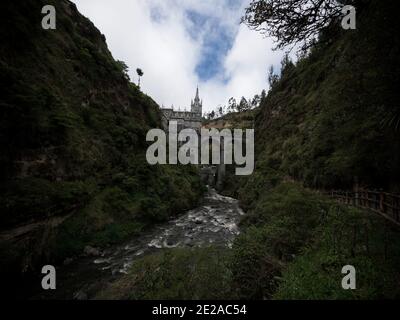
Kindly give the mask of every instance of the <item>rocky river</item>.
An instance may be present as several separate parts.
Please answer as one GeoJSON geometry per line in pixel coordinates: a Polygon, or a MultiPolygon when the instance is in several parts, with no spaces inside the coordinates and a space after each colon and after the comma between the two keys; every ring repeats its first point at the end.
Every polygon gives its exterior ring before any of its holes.
{"type": "Polygon", "coordinates": [[[127,272],[136,259],[165,248],[186,247],[199,247],[211,244],[231,247],[234,238],[240,233],[237,224],[240,218],[244,213],[239,206],[238,200],[218,194],[215,189],[209,188],[202,201],[200,206],[173,219],[166,223],[156,226],[143,235],[133,239],[121,245],[111,247],[99,252],[96,257],[82,257],[71,262],[67,265],[57,268],[57,289],[48,291],[39,290],[33,295],[33,299],[90,299],[103,287],[127,272]]]}

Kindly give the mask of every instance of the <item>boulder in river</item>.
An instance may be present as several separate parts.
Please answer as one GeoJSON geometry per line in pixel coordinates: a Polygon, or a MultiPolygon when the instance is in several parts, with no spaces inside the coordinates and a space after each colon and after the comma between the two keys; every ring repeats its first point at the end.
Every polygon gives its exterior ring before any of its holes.
{"type": "Polygon", "coordinates": [[[97,256],[101,255],[101,253],[99,249],[89,246],[85,246],[84,250],[84,254],[90,256],[97,256]]]}

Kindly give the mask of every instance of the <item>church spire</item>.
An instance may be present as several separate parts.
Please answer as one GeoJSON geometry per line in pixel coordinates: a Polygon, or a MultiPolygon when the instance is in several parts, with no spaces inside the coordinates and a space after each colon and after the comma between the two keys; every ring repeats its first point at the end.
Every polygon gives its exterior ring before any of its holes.
{"type": "Polygon", "coordinates": [[[197,114],[201,114],[202,112],[202,103],[199,96],[199,89],[197,85],[196,91],[196,95],[194,99],[194,102],[192,99],[191,108],[191,112],[197,114]]]}
{"type": "Polygon", "coordinates": [[[199,95],[199,89],[197,84],[196,94],[195,99],[195,101],[199,101],[200,100],[199,95]]]}

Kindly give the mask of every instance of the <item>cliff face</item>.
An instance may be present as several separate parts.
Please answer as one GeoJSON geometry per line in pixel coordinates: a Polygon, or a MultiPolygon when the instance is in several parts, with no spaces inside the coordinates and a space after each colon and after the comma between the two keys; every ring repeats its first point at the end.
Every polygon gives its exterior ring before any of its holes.
{"type": "Polygon", "coordinates": [[[28,1],[23,4],[11,3],[2,4],[1,83],[6,92],[2,99],[1,136],[2,142],[1,175],[4,180],[14,177],[39,177],[57,181],[73,180],[91,175],[101,175],[109,164],[113,167],[121,164],[121,156],[144,147],[143,138],[146,130],[160,122],[156,104],[126,80],[119,63],[114,60],[107,48],[104,36],[94,27],[90,21],[79,14],[74,4],[67,1],[53,1],[57,11],[57,30],[42,30],[41,25],[41,8],[45,4],[41,1],[28,1]]]}
{"type": "Polygon", "coordinates": [[[100,246],[119,241],[138,232],[152,223],[163,220],[195,204],[202,190],[195,169],[187,167],[149,167],[145,158],[147,129],[160,126],[160,116],[157,104],[128,81],[123,64],[114,60],[107,47],[105,38],[88,19],[81,15],[74,4],[66,0],[48,1],[29,0],[24,1],[3,1],[0,5],[0,36],[2,43],[0,50],[0,84],[2,91],[0,102],[0,177],[0,218],[2,258],[3,268],[13,267],[14,272],[28,269],[43,262],[50,263],[81,252],[85,245],[100,246]],[[46,3],[56,7],[57,30],[43,30],[41,9],[46,3]]]}
{"type": "Polygon", "coordinates": [[[399,22],[393,2],[388,1],[364,1],[365,6],[357,10],[357,29],[346,31],[332,27],[331,33],[323,35],[319,43],[306,58],[302,58],[295,66],[289,63],[283,70],[281,78],[274,86],[262,104],[260,113],[256,117],[256,131],[258,168],[262,171],[267,168],[272,172],[276,171],[301,181],[314,188],[352,188],[355,183],[367,187],[381,187],[387,189],[398,189],[400,172],[399,107],[400,98],[398,88],[399,83],[400,61],[399,56],[400,50],[399,39],[393,36],[399,28],[399,22]]]}
{"type": "Polygon", "coordinates": [[[357,11],[357,30],[349,31],[332,28],[329,34],[324,34],[311,53],[294,64],[287,62],[278,81],[273,85],[255,117],[256,164],[254,173],[243,181],[237,181],[227,190],[237,192],[246,213],[241,223],[241,234],[233,246],[234,262],[232,271],[234,282],[243,297],[290,299],[377,299],[398,297],[399,231],[395,228],[390,228],[381,216],[348,206],[340,205],[312,191],[312,189],[351,189],[356,183],[361,187],[398,191],[400,174],[399,103],[400,46],[399,39],[393,36],[400,27],[394,3],[370,0],[362,2],[367,5],[357,11]],[[340,267],[348,264],[357,266],[357,272],[364,275],[355,293],[341,289],[340,267]],[[386,255],[385,243],[391,243],[389,259],[382,259],[386,255]]]}

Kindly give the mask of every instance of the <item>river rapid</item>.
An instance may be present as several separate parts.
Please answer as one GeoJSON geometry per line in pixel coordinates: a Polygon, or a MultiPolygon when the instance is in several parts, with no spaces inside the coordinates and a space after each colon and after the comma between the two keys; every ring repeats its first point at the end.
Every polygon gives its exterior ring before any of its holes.
{"type": "Polygon", "coordinates": [[[120,245],[111,247],[104,250],[96,257],[84,257],[76,259],[67,265],[57,268],[57,289],[46,291],[40,289],[33,295],[32,299],[90,299],[102,288],[122,275],[126,274],[136,259],[166,248],[187,247],[200,247],[208,245],[231,246],[235,237],[240,233],[237,225],[240,218],[244,213],[239,206],[238,200],[218,194],[215,189],[209,188],[202,201],[200,206],[181,215],[163,224],[156,226],[139,237],[130,240],[120,245]]]}

